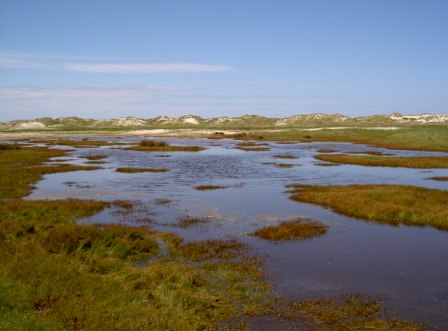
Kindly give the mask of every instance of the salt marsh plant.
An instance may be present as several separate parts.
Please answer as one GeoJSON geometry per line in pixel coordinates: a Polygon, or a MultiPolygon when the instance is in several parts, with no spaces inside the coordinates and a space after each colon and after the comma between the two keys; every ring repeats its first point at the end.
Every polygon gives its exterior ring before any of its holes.
{"type": "Polygon", "coordinates": [[[260,237],[260,238],[271,241],[290,240],[296,240],[307,239],[323,235],[327,232],[328,226],[320,222],[315,220],[298,218],[297,220],[281,222],[279,225],[264,227],[250,234],[252,236],[260,237]]]}
{"type": "Polygon", "coordinates": [[[291,185],[290,198],[295,201],[312,203],[332,208],[337,213],[370,221],[395,225],[399,224],[421,226],[431,226],[443,230],[448,230],[448,191],[418,187],[398,185],[363,185],[329,186],[291,185]]]}

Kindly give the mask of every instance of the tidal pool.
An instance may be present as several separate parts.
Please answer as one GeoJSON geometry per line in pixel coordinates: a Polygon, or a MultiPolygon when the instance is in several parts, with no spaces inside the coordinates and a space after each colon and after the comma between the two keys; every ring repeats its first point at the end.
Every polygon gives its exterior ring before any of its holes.
{"type": "MultiPolygon", "coordinates": [[[[268,142],[270,151],[243,151],[235,148],[238,142],[233,140],[183,139],[164,139],[173,145],[194,145],[208,148],[199,152],[149,152],[131,151],[110,147],[71,149],[69,158],[56,158],[71,164],[85,164],[88,160],[85,156],[106,155],[102,170],[73,172],[46,175],[27,199],[58,199],[71,198],[109,200],[118,199],[140,201],[142,207],[133,215],[119,215],[107,210],[91,218],[79,221],[85,223],[101,223],[124,222],[135,224],[149,223],[154,228],[178,233],[188,240],[222,239],[231,236],[250,244],[254,251],[264,258],[265,268],[276,291],[292,299],[300,299],[325,296],[335,298],[344,293],[363,293],[382,296],[393,316],[423,323],[433,329],[448,329],[448,232],[428,228],[382,225],[342,216],[319,206],[291,201],[286,193],[288,184],[335,185],[358,184],[403,184],[448,190],[448,182],[431,180],[427,177],[448,176],[448,169],[417,169],[369,167],[349,165],[326,167],[314,158],[319,149],[330,149],[342,152],[378,151],[401,156],[431,156],[448,155],[444,153],[390,150],[349,143],[306,143],[284,144],[268,142]],[[302,241],[273,243],[246,235],[264,226],[277,224],[296,216],[312,218],[329,225],[329,231],[324,236],[302,241]],[[190,215],[210,218],[208,222],[189,228],[174,227],[177,218],[190,215]],[[170,170],[163,173],[119,173],[114,170],[120,167],[165,168],[170,170]],[[275,155],[289,155],[297,158],[280,160],[294,167],[277,167],[275,155]],[[199,191],[194,188],[200,185],[226,186],[225,189],[199,191]]],[[[138,142],[141,138],[114,138],[109,141],[138,142]]]]}

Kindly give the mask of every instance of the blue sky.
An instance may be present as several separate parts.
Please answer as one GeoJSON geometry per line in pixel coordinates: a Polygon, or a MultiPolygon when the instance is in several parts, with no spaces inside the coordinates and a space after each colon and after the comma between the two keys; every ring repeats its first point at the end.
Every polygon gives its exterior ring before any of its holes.
{"type": "Polygon", "coordinates": [[[92,118],[107,118],[129,116],[148,118],[160,115],[179,116],[191,113],[204,117],[233,116],[256,114],[272,117],[282,117],[315,112],[353,116],[399,112],[406,114],[432,113],[437,114],[448,113],[448,0],[314,0],[246,1],[102,0],[51,1],[0,0],[0,121],[45,117],[78,116],[92,118]]]}

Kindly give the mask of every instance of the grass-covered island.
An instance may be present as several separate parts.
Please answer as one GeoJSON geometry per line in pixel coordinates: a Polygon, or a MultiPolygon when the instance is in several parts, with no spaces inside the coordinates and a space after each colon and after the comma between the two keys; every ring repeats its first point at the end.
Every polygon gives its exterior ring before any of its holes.
{"type": "Polygon", "coordinates": [[[348,216],[376,222],[394,225],[400,225],[431,226],[443,230],[448,230],[448,191],[411,186],[393,185],[358,185],[336,186],[314,186],[297,184],[289,186],[292,200],[302,202],[312,203],[332,208],[336,212],[348,216]]]}
{"type": "Polygon", "coordinates": [[[156,152],[172,152],[176,151],[187,152],[197,152],[201,151],[205,149],[204,147],[194,146],[175,146],[163,141],[146,140],[142,140],[138,145],[125,148],[127,150],[141,151],[156,152]]]}

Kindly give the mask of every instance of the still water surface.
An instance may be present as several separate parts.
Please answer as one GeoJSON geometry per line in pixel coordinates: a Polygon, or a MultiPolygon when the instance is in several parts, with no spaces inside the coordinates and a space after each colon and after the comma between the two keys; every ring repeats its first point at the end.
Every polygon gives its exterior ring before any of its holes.
{"type": "MultiPolygon", "coordinates": [[[[156,228],[176,232],[188,240],[220,239],[232,236],[249,243],[265,261],[265,266],[276,291],[293,299],[328,296],[337,298],[340,294],[357,292],[383,296],[393,315],[424,323],[434,329],[448,330],[448,233],[430,228],[382,225],[349,218],[315,205],[300,203],[289,200],[286,185],[295,183],[317,185],[376,184],[403,184],[448,190],[448,183],[426,179],[433,176],[448,176],[447,169],[415,169],[370,167],[346,165],[324,167],[314,157],[319,149],[333,149],[341,152],[364,151],[381,151],[401,156],[448,155],[444,153],[406,151],[393,151],[361,145],[345,143],[307,143],[281,144],[270,142],[270,152],[248,152],[235,149],[235,140],[180,139],[165,139],[173,145],[200,145],[209,149],[196,153],[180,152],[165,153],[128,151],[108,147],[73,149],[65,160],[72,164],[84,164],[87,160],[79,157],[90,155],[107,155],[102,170],[75,172],[47,175],[27,199],[55,199],[72,198],[110,200],[121,199],[141,201],[146,207],[139,217],[152,219],[159,223],[156,228]],[[303,241],[271,243],[246,235],[258,228],[274,224],[295,216],[311,217],[328,224],[331,230],[322,237],[303,241]],[[170,226],[178,217],[188,215],[210,217],[210,222],[193,228],[185,229],[170,226]],[[167,173],[116,173],[116,167],[169,168],[167,173]],[[197,191],[193,187],[207,184],[230,186],[226,189],[210,191],[197,191]],[[293,168],[278,168],[268,162],[295,164],[293,168]],[[272,155],[285,154],[297,157],[296,159],[274,159],[272,155]],[[157,199],[169,199],[169,204],[159,204],[157,199]]],[[[80,222],[90,223],[133,222],[105,210],[92,218],[80,222]]],[[[141,140],[136,138],[110,139],[111,141],[130,142],[141,140]]]]}

